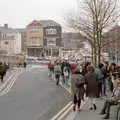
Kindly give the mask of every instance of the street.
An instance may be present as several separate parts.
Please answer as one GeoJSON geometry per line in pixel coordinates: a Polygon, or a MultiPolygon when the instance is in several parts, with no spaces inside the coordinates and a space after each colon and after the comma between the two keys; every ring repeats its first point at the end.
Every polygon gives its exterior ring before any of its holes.
{"type": "Polygon", "coordinates": [[[47,68],[43,67],[44,68],[39,67],[41,68],[36,67],[38,68],[35,68],[30,71],[24,73],[19,76],[11,90],[6,94],[0,97],[0,119],[3,120],[49,120],[56,114],[66,105],[67,105],[70,100],[71,102],[71,97],[69,93],[63,88],[59,86],[59,87],[55,85],[55,81],[51,80],[48,79],[47,72],[47,68]]]}

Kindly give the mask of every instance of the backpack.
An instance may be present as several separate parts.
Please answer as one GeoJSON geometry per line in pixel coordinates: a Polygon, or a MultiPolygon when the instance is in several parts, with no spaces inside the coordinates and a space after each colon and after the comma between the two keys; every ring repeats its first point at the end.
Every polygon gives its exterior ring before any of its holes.
{"type": "Polygon", "coordinates": [[[69,76],[69,74],[67,70],[64,71],[64,76],[69,76]]]}
{"type": "Polygon", "coordinates": [[[97,73],[97,78],[98,80],[102,80],[104,77],[104,76],[101,69],[97,68],[95,71],[96,75],[97,73]]]}
{"type": "Polygon", "coordinates": [[[77,88],[80,88],[83,84],[84,86],[85,81],[84,77],[81,75],[79,76],[77,76],[75,80],[75,84],[77,88]]]}
{"type": "Polygon", "coordinates": [[[61,69],[60,65],[56,65],[54,68],[54,70],[56,74],[60,74],[61,73],[61,69]]]}
{"type": "Polygon", "coordinates": [[[0,73],[3,73],[4,71],[4,65],[2,63],[0,66],[0,73]]]}

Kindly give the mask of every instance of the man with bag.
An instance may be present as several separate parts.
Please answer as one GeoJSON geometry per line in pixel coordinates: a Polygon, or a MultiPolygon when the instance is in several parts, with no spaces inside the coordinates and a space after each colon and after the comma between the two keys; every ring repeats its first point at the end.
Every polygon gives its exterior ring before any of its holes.
{"type": "Polygon", "coordinates": [[[61,72],[61,67],[59,63],[56,63],[55,67],[54,65],[54,70],[56,81],[56,85],[59,85],[59,83],[61,72]]]}

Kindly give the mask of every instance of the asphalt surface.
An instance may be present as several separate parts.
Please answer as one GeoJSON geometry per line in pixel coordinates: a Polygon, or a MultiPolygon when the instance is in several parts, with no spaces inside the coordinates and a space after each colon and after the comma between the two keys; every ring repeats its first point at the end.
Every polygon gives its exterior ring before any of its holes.
{"type": "Polygon", "coordinates": [[[70,95],[64,88],[56,86],[54,81],[53,80],[49,80],[47,74],[47,68],[35,68],[31,70],[31,71],[23,73],[23,74],[19,76],[15,83],[13,87],[7,94],[0,97],[0,120],[49,120],[66,105],[67,105],[70,100],[71,102],[71,97],[70,95]]]}

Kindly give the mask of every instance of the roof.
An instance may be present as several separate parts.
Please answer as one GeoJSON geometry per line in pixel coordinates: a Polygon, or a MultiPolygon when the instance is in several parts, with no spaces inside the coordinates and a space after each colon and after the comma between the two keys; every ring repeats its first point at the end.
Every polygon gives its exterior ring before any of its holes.
{"type": "Polygon", "coordinates": [[[53,20],[40,20],[39,23],[40,21],[40,25],[41,23],[43,27],[52,26],[59,26],[61,25],[53,20]]]}
{"type": "Polygon", "coordinates": [[[0,30],[5,32],[12,33],[17,33],[19,32],[15,29],[9,28],[0,27],[0,30]]]}
{"type": "Polygon", "coordinates": [[[34,20],[28,24],[27,27],[36,26],[41,26],[40,22],[38,20],[34,20]]]}
{"type": "Polygon", "coordinates": [[[17,28],[19,29],[15,29],[16,31],[21,32],[26,32],[26,29],[20,28],[22,29],[17,28]]]}
{"type": "Polygon", "coordinates": [[[45,27],[50,26],[59,26],[61,25],[53,20],[33,20],[32,22],[27,25],[27,27],[32,26],[41,26],[45,27]]]}

